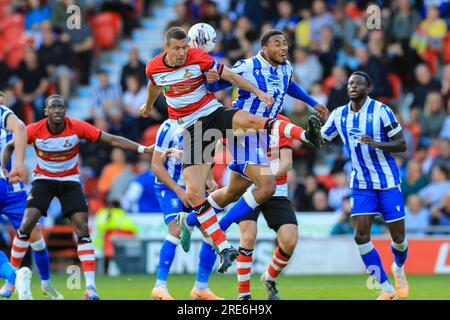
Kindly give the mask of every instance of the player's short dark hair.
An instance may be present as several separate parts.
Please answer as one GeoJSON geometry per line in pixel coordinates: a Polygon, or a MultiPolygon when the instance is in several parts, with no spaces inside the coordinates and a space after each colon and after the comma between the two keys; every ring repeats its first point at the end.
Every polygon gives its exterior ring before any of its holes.
{"type": "Polygon", "coordinates": [[[64,107],[66,105],[65,102],[65,100],[63,96],[58,94],[54,94],[50,96],[45,99],[45,106],[51,105],[50,104],[51,100],[57,99],[61,101],[62,101],[64,107]]]}
{"type": "Polygon", "coordinates": [[[279,35],[284,35],[282,31],[275,29],[271,29],[267,31],[262,35],[260,42],[261,46],[262,47],[266,46],[269,40],[272,36],[279,35]]]}
{"type": "Polygon", "coordinates": [[[179,27],[171,27],[166,31],[165,38],[165,42],[169,44],[171,39],[182,40],[186,39],[188,37],[186,32],[183,28],[179,27]]]}
{"type": "Polygon", "coordinates": [[[368,86],[369,87],[373,86],[372,85],[372,81],[369,75],[366,73],[362,71],[357,71],[353,72],[350,76],[350,77],[354,75],[358,75],[363,77],[365,79],[368,86]]]}

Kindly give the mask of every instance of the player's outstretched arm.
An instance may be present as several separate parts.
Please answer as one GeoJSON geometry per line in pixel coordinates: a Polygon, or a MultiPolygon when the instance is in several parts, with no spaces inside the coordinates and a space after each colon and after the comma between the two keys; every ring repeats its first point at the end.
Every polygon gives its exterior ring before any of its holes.
{"type": "MultiPolygon", "coordinates": [[[[26,127],[22,121],[13,114],[12,114],[7,117],[6,130],[14,133],[13,146],[16,154],[11,170],[8,175],[10,183],[16,183],[20,181],[24,178],[26,169],[25,170],[24,162],[27,144],[27,136],[26,127]]],[[[8,161],[1,163],[6,166],[11,158],[12,150],[8,157],[8,161]]],[[[11,147],[8,148],[11,149],[11,147]]]]}
{"type": "Polygon", "coordinates": [[[224,67],[220,77],[229,82],[235,86],[243,90],[254,93],[260,100],[266,104],[266,108],[271,107],[274,102],[273,96],[269,94],[264,92],[258,88],[254,86],[248,81],[238,74],[232,71],[228,67],[224,67]]]}
{"type": "Polygon", "coordinates": [[[402,131],[400,131],[392,137],[391,136],[390,141],[386,142],[380,142],[373,140],[373,138],[367,135],[364,135],[359,138],[360,141],[373,147],[373,148],[377,148],[385,151],[394,153],[405,152],[407,148],[406,142],[403,135],[402,131]]]}
{"type": "Polygon", "coordinates": [[[306,103],[311,106],[316,110],[318,115],[322,118],[326,117],[327,116],[329,112],[327,107],[319,103],[304,91],[298,84],[293,81],[290,81],[289,88],[288,86],[287,94],[293,97],[306,103]]]}
{"type": "Polygon", "coordinates": [[[149,117],[153,107],[153,105],[159,95],[161,91],[160,87],[152,83],[150,80],[147,86],[147,99],[145,103],[141,106],[140,111],[141,115],[144,117],[149,117]]]}
{"type": "Polygon", "coordinates": [[[125,138],[120,136],[112,135],[103,131],[102,130],[101,135],[99,141],[105,143],[109,144],[114,147],[129,151],[141,153],[150,153],[154,152],[152,146],[148,147],[147,146],[143,146],[137,143],[125,138]]]}

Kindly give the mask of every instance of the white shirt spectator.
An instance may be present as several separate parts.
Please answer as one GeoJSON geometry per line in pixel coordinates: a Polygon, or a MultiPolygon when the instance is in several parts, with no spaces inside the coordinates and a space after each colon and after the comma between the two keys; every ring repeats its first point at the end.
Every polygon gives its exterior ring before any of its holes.
{"type": "Polygon", "coordinates": [[[145,87],[142,87],[139,91],[135,93],[130,91],[126,91],[123,97],[123,101],[125,106],[125,110],[127,111],[129,115],[136,118],[140,116],[140,108],[146,101],[147,95],[147,91],[145,87]]]}

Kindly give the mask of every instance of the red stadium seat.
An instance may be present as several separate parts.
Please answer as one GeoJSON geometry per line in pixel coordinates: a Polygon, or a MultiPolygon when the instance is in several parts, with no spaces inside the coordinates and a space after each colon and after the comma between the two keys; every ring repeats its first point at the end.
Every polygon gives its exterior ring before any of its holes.
{"type": "Polygon", "coordinates": [[[23,15],[19,14],[13,14],[11,15],[6,17],[1,20],[0,25],[0,33],[3,33],[4,35],[8,33],[10,29],[19,29],[24,30],[24,19],[23,15]]]}
{"type": "Polygon", "coordinates": [[[20,42],[7,46],[4,51],[5,60],[8,65],[13,68],[17,67],[24,57],[24,50],[23,46],[20,42]]]}
{"type": "Polygon", "coordinates": [[[121,33],[122,26],[122,22],[120,17],[117,13],[109,12],[105,12],[99,14],[93,18],[93,25],[94,39],[96,46],[106,49],[110,49],[114,47],[116,43],[116,39],[121,33]]]}
{"type": "Polygon", "coordinates": [[[390,98],[394,99],[394,100],[399,98],[401,94],[401,79],[397,74],[393,73],[389,73],[388,76],[388,80],[390,81],[392,89],[392,97],[390,98]]]}
{"type": "Polygon", "coordinates": [[[442,58],[444,63],[449,63],[450,61],[450,31],[448,31],[446,37],[444,38],[443,47],[443,54],[442,58]]]}

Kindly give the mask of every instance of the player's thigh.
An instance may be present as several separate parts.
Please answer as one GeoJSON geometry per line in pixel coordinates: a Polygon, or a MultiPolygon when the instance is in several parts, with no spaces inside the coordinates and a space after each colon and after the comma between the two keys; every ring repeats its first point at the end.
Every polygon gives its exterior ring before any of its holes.
{"type": "Polygon", "coordinates": [[[9,220],[13,226],[16,230],[20,228],[23,219],[26,206],[27,194],[24,190],[20,192],[8,193],[6,199],[5,204],[2,210],[2,212],[9,220]]]}
{"type": "Polygon", "coordinates": [[[258,215],[253,215],[252,216],[246,219],[239,222],[240,238],[240,247],[244,248],[245,249],[252,249],[255,247],[257,232],[257,219],[258,215]],[[256,216],[256,220],[253,218],[256,216]]]}
{"type": "Polygon", "coordinates": [[[234,115],[232,124],[232,128],[235,130],[242,129],[244,130],[251,129],[259,130],[264,129],[265,123],[266,123],[268,119],[266,118],[260,117],[253,114],[245,110],[238,110],[234,115]]]}
{"type": "Polygon", "coordinates": [[[206,184],[207,178],[210,172],[211,168],[211,164],[198,164],[194,165],[186,166],[183,169],[183,177],[185,182],[186,188],[186,193],[190,203],[191,207],[199,204],[197,203],[205,198],[206,184]]]}
{"type": "MultiPolygon", "coordinates": [[[[262,212],[267,223],[269,227],[277,233],[282,226],[287,225],[293,225],[297,226],[298,224],[295,212],[290,201],[285,197],[272,197],[260,206],[262,212]]],[[[298,231],[296,230],[294,235],[298,235],[298,231]]]]}
{"type": "Polygon", "coordinates": [[[88,207],[87,200],[85,196],[81,185],[79,182],[71,181],[65,181],[60,184],[57,197],[59,198],[61,205],[62,211],[62,215],[68,217],[75,213],[82,212],[88,212],[88,207]]]}
{"type": "Polygon", "coordinates": [[[257,186],[259,185],[263,185],[270,184],[274,186],[275,184],[275,180],[269,164],[257,164],[249,163],[246,167],[244,172],[246,176],[252,180],[257,186]]]}
{"type": "MultiPolygon", "coordinates": [[[[231,171],[229,183],[226,187],[222,188],[218,194],[222,206],[225,206],[229,204],[238,200],[252,184],[252,181],[251,181],[235,171],[231,171]]],[[[213,193],[213,197],[216,201],[216,193],[213,193]]]]}
{"type": "Polygon", "coordinates": [[[49,180],[41,180],[39,179],[32,182],[32,187],[28,195],[26,205],[27,210],[33,208],[38,210],[42,216],[46,216],[48,208],[53,197],[57,196],[57,182],[49,180]]]}
{"type": "Polygon", "coordinates": [[[167,186],[161,185],[163,186],[155,186],[155,191],[166,225],[169,225],[173,221],[175,221],[177,214],[184,211],[183,204],[174,191],[166,187],[167,186]]]}
{"type": "Polygon", "coordinates": [[[383,217],[386,223],[390,224],[390,223],[405,219],[404,198],[399,186],[391,189],[378,191],[378,197],[380,213],[383,217]]]}

